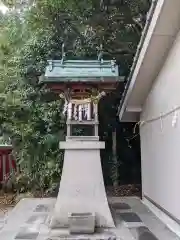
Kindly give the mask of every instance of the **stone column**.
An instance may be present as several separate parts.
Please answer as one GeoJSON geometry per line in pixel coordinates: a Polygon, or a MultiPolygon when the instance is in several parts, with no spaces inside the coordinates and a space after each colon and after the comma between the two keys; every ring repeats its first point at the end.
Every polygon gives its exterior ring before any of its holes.
{"type": "Polygon", "coordinates": [[[96,137],[88,139],[86,136],[84,140],[82,136],[76,138],[72,140],[68,140],[65,142],[60,142],[60,148],[65,150],[63,171],[57,200],[52,218],[50,223],[51,228],[55,228],[68,227],[68,215],[71,213],[85,213],[89,212],[95,214],[95,223],[96,227],[101,227],[110,228],[115,226],[109,207],[106,195],[102,171],[100,155],[100,149],[106,148],[104,142],[98,141],[96,137]]]}

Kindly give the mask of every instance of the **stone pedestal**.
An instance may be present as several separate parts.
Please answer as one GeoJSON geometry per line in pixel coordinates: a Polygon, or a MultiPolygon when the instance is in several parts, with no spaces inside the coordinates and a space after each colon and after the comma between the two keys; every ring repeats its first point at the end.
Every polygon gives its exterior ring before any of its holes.
{"type": "Polygon", "coordinates": [[[103,178],[102,171],[100,155],[100,149],[105,148],[105,143],[98,141],[96,137],[90,137],[89,142],[87,138],[83,140],[83,136],[79,138],[70,139],[65,142],[60,142],[60,148],[65,149],[63,170],[60,185],[58,196],[52,216],[50,224],[51,228],[57,228],[68,227],[68,218],[69,214],[74,213],[78,213],[82,214],[87,212],[95,214],[95,226],[108,228],[115,227],[114,223],[109,207],[106,195],[103,178]]]}

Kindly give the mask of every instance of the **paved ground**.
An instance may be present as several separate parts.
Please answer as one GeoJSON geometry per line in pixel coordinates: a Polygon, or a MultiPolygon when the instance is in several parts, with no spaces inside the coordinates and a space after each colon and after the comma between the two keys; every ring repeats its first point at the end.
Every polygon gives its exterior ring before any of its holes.
{"type": "Polygon", "coordinates": [[[143,204],[142,203],[139,198],[133,197],[126,197],[122,198],[112,198],[111,201],[112,208],[115,209],[115,218],[117,222],[117,224],[126,226],[133,237],[133,239],[142,240],[180,240],[180,238],[173,233],[143,204]]]}
{"type": "MultiPolygon", "coordinates": [[[[82,240],[92,239],[96,240],[100,239],[109,240],[109,236],[116,237],[117,240],[180,240],[176,235],[172,232],[144,205],[141,202],[138,198],[134,197],[128,197],[124,198],[110,198],[110,204],[116,225],[116,229],[104,230],[98,228],[96,235],[82,236],[75,236],[69,235],[66,229],[60,232],[56,230],[50,231],[47,224],[47,219],[55,203],[55,199],[26,199],[21,201],[13,210],[8,212],[7,221],[2,225],[2,229],[0,231],[0,239],[5,240],[48,240],[53,239],[57,240],[61,239],[82,240]],[[61,232],[61,238],[56,236],[61,232]],[[49,238],[49,235],[54,236],[54,238],[49,238]]],[[[4,222],[4,217],[2,212],[0,215],[0,221],[4,222]]]]}

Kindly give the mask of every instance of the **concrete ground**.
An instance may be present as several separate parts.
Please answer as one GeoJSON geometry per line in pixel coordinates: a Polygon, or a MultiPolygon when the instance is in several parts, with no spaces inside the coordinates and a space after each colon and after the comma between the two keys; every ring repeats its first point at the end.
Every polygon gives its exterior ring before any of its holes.
{"type": "Polygon", "coordinates": [[[114,210],[117,227],[122,226],[126,227],[132,236],[133,238],[131,239],[144,240],[180,240],[180,238],[174,233],[167,228],[166,225],[157,218],[141,201],[139,198],[135,197],[125,197],[121,198],[111,198],[110,203],[111,201],[111,205],[114,210]]]}
{"type": "Polygon", "coordinates": [[[80,236],[78,235],[74,236],[68,234],[67,230],[58,231],[56,230],[50,231],[47,224],[47,219],[53,208],[56,199],[27,199],[21,200],[13,210],[8,212],[8,217],[4,213],[0,213],[0,222],[3,222],[0,232],[0,239],[5,240],[42,240],[58,240],[63,239],[72,240],[85,240],[94,239],[98,240],[103,239],[107,240],[114,239],[115,235],[117,240],[180,240],[180,238],[167,228],[137,197],[127,197],[119,198],[115,197],[109,199],[112,212],[116,225],[116,229],[97,229],[97,233],[93,235],[80,236]],[[62,237],[57,237],[60,233],[62,237]],[[3,220],[5,216],[6,221],[3,220]]]}

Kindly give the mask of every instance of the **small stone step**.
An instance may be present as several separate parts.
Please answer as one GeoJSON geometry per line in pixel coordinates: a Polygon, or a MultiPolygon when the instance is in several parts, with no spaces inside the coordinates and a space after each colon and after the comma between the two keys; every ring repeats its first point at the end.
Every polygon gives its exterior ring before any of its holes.
{"type": "Polygon", "coordinates": [[[70,233],[80,234],[83,233],[89,234],[94,233],[95,227],[95,214],[93,213],[71,213],[68,218],[69,222],[69,229],[70,233]]]}

